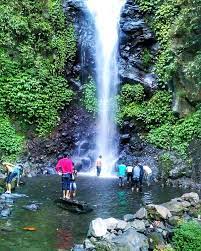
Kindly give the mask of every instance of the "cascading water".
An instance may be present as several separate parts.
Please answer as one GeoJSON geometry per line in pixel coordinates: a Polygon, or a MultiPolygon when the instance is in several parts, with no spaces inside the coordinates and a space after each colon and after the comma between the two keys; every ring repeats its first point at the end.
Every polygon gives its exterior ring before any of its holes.
{"type": "Polygon", "coordinates": [[[117,64],[118,46],[118,33],[121,10],[127,0],[86,0],[87,6],[92,16],[96,31],[96,77],[98,97],[98,110],[97,133],[97,145],[96,149],[97,155],[102,155],[103,159],[102,175],[110,175],[115,162],[117,158],[117,153],[118,143],[115,139],[117,133],[115,124],[116,98],[118,83],[118,68],[117,64]]]}

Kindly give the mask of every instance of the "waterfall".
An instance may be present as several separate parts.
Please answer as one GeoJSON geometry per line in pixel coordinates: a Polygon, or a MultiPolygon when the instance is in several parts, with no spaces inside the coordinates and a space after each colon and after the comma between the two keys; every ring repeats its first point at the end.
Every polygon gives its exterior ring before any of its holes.
{"type": "Polygon", "coordinates": [[[115,125],[116,97],[118,85],[118,68],[117,64],[118,50],[118,42],[119,23],[121,10],[127,0],[86,0],[87,7],[92,17],[95,26],[96,32],[96,80],[98,96],[98,109],[96,150],[97,156],[102,154],[103,165],[102,170],[102,174],[107,175],[111,174],[114,165],[117,158],[118,146],[116,126],[115,125]]]}

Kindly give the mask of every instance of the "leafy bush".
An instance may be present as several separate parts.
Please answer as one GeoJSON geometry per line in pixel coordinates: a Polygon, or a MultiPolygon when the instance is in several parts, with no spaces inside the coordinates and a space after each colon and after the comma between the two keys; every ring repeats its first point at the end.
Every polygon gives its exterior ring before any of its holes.
{"type": "Polygon", "coordinates": [[[122,87],[120,97],[121,100],[119,101],[122,103],[139,102],[143,100],[144,94],[144,87],[140,84],[132,84],[134,85],[128,84],[124,84],[122,87]]]}
{"type": "Polygon", "coordinates": [[[29,124],[35,125],[37,131],[40,135],[44,135],[49,132],[56,124],[58,120],[58,114],[61,109],[71,101],[73,97],[73,93],[68,86],[63,74],[65,64],[70,64],[74,59],[76,52],[76,45],[73,24],[66,24],[65,18],[60,0],[42,1],[37,0],[33,3],[31,0],[3,1],[0,4],[0,66],[1,70],[0,81],[0,105],[6,113],[12,116],[18,117],[29,124]]]}
{"type": "Polygon", "coordinates": [[[145,117],[145,121],[148,126],[151,127],[167,123],[171,123],[174,122],[175,119],[171,108],[172,100],[171,94],[167,91],[157,91],[147,103],[146,105],[144,117],[145,117]]]}
{"type": "Polygon", "coordinates": [[[173,237],[173,244],[176,251],[197,251],[201,250],[201,225],[196,222],[192,221],[188,222],[187,222],[180,225],[176,230],[173,237]]]}
{"type": "Polygon", "coordinates": [[[97,106],[98,104],[96,92],[96,87],[94,82],[92,81],[94,80],[90,80],[88,83],[84,84],[83,89],[83,94],[82,101],[87,111],[94,114],[97,112],[97,106]]]}
{"type": "Polygon", "coordinates": [[[189,144],[193,139],[197,137],[201,137],[201,110],[198,110],[198,111],[188,116],[187,118],[180,120],[173,124],[165,124],[157,128],[153,128],[148,134],[147,138],[150,143],[154,144],[159,147],[162,148],[174,150],[184,155],[186,154],[186,151],[189,144]]]}
{"type": "Polygon", "coordinates": [[[1,115],[0,118],[0,156],[1,160],[6,159],[4,160],[9,160],[14,158],[21,152],[23,148],[23,144],[24,138],[20,135],[17,134],[15,129],[12,125],[10,121],[7,117],[1,117],[4,115],[1,115]]]}
{"type": "Polygon", "coordinates": [[[150,66],[152,62],[152,57],[151,53],[149,49],[145,48],[142,53],[142,58],[143,64],[146,69],[149,67],[150,67],[150,66]]]}
{"type": "Polygon", "coordinates": [[[171,159],[170,155],[167,153],[162,154],[159,158],[159,173],[161,178],[165,180],[169,177],[169,173],[171,169],[172,169],[174,164],[172,160],[171,159]]]}

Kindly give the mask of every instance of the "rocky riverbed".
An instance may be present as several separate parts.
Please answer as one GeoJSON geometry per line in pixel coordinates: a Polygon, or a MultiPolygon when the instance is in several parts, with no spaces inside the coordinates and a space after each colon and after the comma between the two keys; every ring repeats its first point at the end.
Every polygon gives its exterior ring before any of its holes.
{"type": "Polygon", "coordinates": [[[140,208],[135,214],[128,214],[123,217],[123,219],[109,218],[105,219],[97,218],[90,223],[87,238],[82,245],[77,245],[71,250],[76,251],[85,251],[106,250],[116,251],[114,250],[122,251],[126,250],[131,251],[145,251],[157,249],[157,250],[161,250],[166,247],[170,247],[170,243],[176,226],[182,221],[186,221],[193,220],[201,224],[201,215],[199,214],[201,207],[201,202],[197,193],[192,192],[190,193],[186,193],[179,197],[159,205],[149,204],[145,207],[140,208]]]}

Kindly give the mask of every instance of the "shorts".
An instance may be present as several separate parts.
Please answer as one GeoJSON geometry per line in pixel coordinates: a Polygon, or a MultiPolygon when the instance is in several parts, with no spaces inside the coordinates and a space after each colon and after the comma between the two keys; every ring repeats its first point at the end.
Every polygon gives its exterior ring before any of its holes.
{"type": "Polygon", "coordinates": [[[70,190],[70,178],[66,177],[62,177],[62,190],[70,190]]]}
{"type": "Polygon", "coordinates": [[[70,184],[70,191],[76,191],[77,190],[77,186],[75,181],[71,181],[70,184]]]}
{"type": "Polygon", "coordinates": [[[5,178],[6,183],[11,183],[13,179],[17,176],[17,173],[13,172],[15,173],[10,172],[6,178],[6,180],[5,178]]]}
{"type": "Polygon", "coordinates": [[[137,186],[135,187],[139,187],[140,179],[138,178],[133,178],[132,183],[132,187],[137,186]]]}

